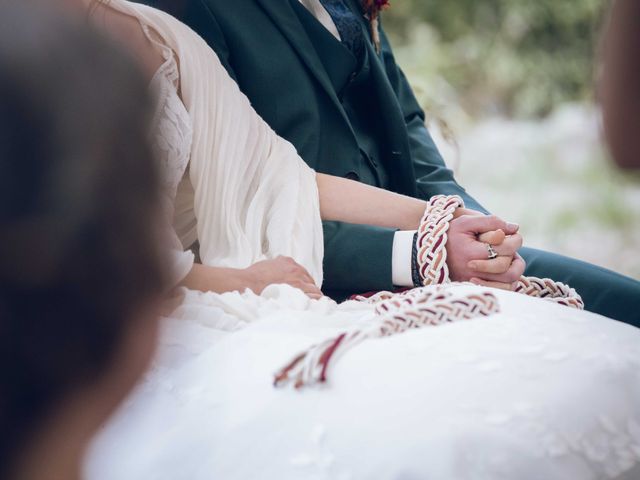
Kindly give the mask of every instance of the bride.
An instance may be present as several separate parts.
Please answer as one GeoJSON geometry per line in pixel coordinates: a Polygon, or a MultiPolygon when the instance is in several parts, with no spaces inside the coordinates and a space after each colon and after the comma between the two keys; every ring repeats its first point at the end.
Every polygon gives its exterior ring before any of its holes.
{"type": "Polygon", "coordinates": [[[157,10],[121,0],[95,3],[88,0],[65,0],[70,4],[89,8],[93,19],[122,40],[149,73],[158,101],[154,130],[165,173],[166,207],[173,217],[172,238],[178,306],[164,318],[158,359],[136,393],[98,438],[85,470],[88,479],[307,479],[494,478],[545,479],[636,478],[640,468],[640,333],[632,327],[559,304],[581,305],[572,289],[546,281],[522,279],[514,282],[517,291],[555,297],[553,302],[518,293],[465,284],[434,285],[399,296],[383,294],[338,305],[321,295],[322,269],[321,217],[415,230],[419,226],[416,256],[420,283],[456,277],[455,244],[447,245],[447,235],[462,227],[488,232],[479,239],[510,262],[522,239],[498,218],[468,216],[457,198],[436,198],[430,204],[313,173],[297,156],[292,146],[278,137],[257,116],[204,41],[177,20],[157,10]],[[199,244],[200,263],[181,247],[199,244]],[[433,329],[416,327],[452,323],[433,329]],[[322,384],[327,388],[302,388],[322,384]]]}

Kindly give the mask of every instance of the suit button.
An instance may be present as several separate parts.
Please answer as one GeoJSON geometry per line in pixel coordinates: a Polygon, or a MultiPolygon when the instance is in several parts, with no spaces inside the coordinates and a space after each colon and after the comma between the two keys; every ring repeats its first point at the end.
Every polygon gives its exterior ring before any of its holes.
{"type": "Polygon", "coordinates": [[[349,171],[349,172],[345,174],[345,178],[352,180],[359,181],[359,176],[356,172],[352,171],[349,171]]]}

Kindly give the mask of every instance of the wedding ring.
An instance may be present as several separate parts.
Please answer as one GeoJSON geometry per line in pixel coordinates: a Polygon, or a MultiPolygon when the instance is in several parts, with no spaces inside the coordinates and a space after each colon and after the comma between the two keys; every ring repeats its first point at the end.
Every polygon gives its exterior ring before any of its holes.
{"type": "Polygon", "coordinates": [[[485,244],[487,245],[488,255],[488,259],[491,260],[492,260],[498,257],[499,256],[498,254],[491,244],[485,244]]]}

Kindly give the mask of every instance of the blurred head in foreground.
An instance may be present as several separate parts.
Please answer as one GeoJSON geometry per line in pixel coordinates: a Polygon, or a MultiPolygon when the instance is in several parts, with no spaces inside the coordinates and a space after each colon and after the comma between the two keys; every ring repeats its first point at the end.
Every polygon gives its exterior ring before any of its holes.
{"type": "Polygon", "coordinates": [[[85,443],[125,396],[143,372],[153,352],[157,326],[156,311],[165,276],[157,240],[159,227],[157,174],[147,140],[150,114],[145,83],[131,62],[85,26],[74,24],[48,10],[37,9],[34,2],[0,1],[0,478],[76,478],[85,443]]]}
{"type": "Polygon", "coordinates": [[[605,133],[614,159],[620,167],[640,169],[640,2],[636,0],[618,0],[613,5],[610,20],[604,42],[603,55],[603,79],[600,91],[603,107],[605,133]]]}

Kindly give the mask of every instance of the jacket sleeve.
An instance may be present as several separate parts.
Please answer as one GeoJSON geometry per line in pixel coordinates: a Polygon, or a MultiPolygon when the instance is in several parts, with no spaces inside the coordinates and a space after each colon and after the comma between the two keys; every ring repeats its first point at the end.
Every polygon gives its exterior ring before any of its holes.
{"type": "Polygon", "coordinates": [[[392,253],[394,236],[396,230],[385,228],[336,222],[323,222],[325,251],[324,264],[325,277],[323,291],[338,299],[356,293],[393,289],[392,278],[392,253]]]}
{"type": "Polygon", "coordinates": [[[488,212],[457,183],[451,170],[446,167],[445,163],[425,125],[425,114],[418,102],[404,74],[396,62],[389,42],[384,32],[381,30],[381,53],[386,73],[402,110],[409,138],[409,143],[414,169],[416,176],[418,195],[425,200],[436,194],[453,194],[460,195],[464,200],[467,207],[486,213],[488,212]]]}

